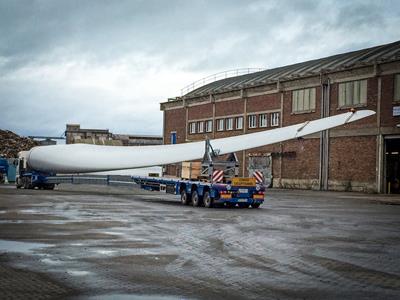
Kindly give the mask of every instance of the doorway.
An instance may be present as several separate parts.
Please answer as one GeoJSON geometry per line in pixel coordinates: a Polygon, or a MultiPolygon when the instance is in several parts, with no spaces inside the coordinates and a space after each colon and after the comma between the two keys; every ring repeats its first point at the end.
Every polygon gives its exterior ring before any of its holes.
{"type": "Polygon", "coordinates": [[[385,189],[386,193],[395,194],[400,194],[400,138],[385,138],[385,189]]]}

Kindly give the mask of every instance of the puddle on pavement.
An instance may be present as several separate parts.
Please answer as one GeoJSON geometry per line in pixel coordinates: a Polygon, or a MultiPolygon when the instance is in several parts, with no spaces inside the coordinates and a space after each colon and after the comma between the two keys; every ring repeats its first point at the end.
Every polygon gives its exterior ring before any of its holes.
{"type": "Polygon", "coordinates": [[[45,259],[41,259],[40,261],[48,265],[52,265],[55,266],[63,264],[63,261],[59,260],[55,260],[48,258],[43,258],[45,259]]]}
{"type": "Polygon", "coordinates": [[[35,250],[48,247],[51,247],[52,245],[40,243],[25,242],[21,242],[4,240],[0,240],[0,252],[8,252],[27,253],[32,252],[35,250]]]}
{"type": "Polygon", "coordinates": [[[67,270],[67,272],[69,275],[76,276],[86,276],[91,274],[92,273],[87,271],[73,270],[67,270]]]}
{"type": "MultiPolygon", "coordinates": [[[[86,297],[83,299],[94,300],[129,300],[181,300],[187,300],[192,299],[194,298],[190,298],[178,296],[172,296],[152,295],[148,295],[126,294],[108,294],[106,295],[98,295],[94,296],[86,297]]],[[[79,300],[84,298],[77,297],[79,298],[74,298],[75,300],[79,300]]]]}
{"type": "Polygon", "coordinates": [[[102,231],[102,233],[109,235],[113,235],[120,236],[126,235],[125,233],[121,232],[106,231],[102,231]]]}
{"type": "Polygon", "coordinates": [[[107,255],[107,256],[115,254],[118,251],[112,250],[95,250],[93,251],[99,254],[106,255],[107,255]]]}

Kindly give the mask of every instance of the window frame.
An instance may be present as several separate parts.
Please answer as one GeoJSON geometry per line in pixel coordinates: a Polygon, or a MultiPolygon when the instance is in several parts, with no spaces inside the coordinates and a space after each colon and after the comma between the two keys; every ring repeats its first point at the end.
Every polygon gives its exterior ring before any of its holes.
{"type": "Polygon", "coordinates": [[[251,114],[253,115],[248,115],[248,128],[251,129],[257,128],[257,115],[255,114],[251,114]],[[251,120],[254,120],[254,125],[252,125],[253,121],[252,123],[251,120]]]}
{"type": "Polygon", "coordinates": [[[276,127],[280,126],[280,112],[273,112],[271,113],[270,114],[270,126],[272,127],[276,127]],[[274,116],[277,116],[277,121],[276,123],[272,121],[275,119],[274,116]]]}
{"type": "Polygon", "coordinates": [[[233,117],[229,117],[225,119],[225,127],[226,131],[232,131],[234,129],[233,125],[234,121],[233,123],[234,118],[233,117]],[[230,126],[227,125],[229,124],[230,126]]]}
{"type": "Polygon", "coordinates": [[[197,124],[197,132],[200,133],[204,133],[204,121],[198,121],[197,124]]]}
{"type": "Polygon", "coordinates": [[[205,132],[208,133],[213,132],[213,120],[209,120],[205,121],[205,132]]]}
{"type": "Polygon", "coordinates": [[[244,119],[243,116],[238,116],[240,117],[236,117],[235,120],[235,129],[238,130],[243,130],[243,123],[244,119]],[[240,127],[238,126],[239,124],[238,120],[240,120],[240,127]]]}
{"type": "Polygon", "coordinates": [[[189,122],[189,134],[196,134],[196,129],[197,125],[196,127],[196,122],[189,122]]]}
{"type": "Polygon", "coordinates": [[[368,79],[360,79],[358,80],[354,80],[342,82],[338,83],[338,97],[337,101],[338,109],[343,109],[355,107],[363,107],[367,106],[368,98],[368,79]],[[355,98],[358,97],[358,101],[359,102],[355,103],[355,98]],[[364,87],[361,85],[365,83],[364,87]],[[350,97],[350,101],[348,97],[350,97]]]}
{"type": "Polygon", "coordinates": [[[397,102],[396,103],[400,102],[400,73],[396,73],[398,74],[394,74],[393,85],[394,83],[393,90],[393,102],[397,102]]]}
{"type": "Polygon", "coordinates": [[[224,126],[224,120],[222,117],[221,119],[217,119],[216,122],[216,131],[220,132],[224,131],[225,127],[224,126]],[[219,125],[223,124],[222,125],[222,126],[219,125]]]}
{"type": "Polygon", "coordinates": [[[267,113],[262,113],[258,115],[258,123],[260,128],[264,128],[268,127],[268,117],[267,113]],[[262,120],[266,121],[265,122],[265,124],[263,124],[262,120]]]}
{"type": "Polygon", "coordinates": [[[298,114],[315,112],[316,110],[316,87],[309,87],[311,88],[307,88],[297,89],[292,91],[292,114],[298,114]],[[307,101],[307,106],[306,104],[307,101]],[[301,108],[299,107],[302,106],[301,108]]]}

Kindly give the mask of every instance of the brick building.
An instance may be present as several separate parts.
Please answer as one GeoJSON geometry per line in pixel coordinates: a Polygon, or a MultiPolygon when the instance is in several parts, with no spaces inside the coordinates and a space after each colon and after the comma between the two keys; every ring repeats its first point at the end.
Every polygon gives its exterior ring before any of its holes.
{"type": "MultiPolygon", "coordinates": [[[[321,133],[308,136],[301,140],[294,140],[237,153],[241,166],[241,175],[248,176],[254,168],[263,170],[264,174],[274,187],[379,192],[398,192],[400,173],[400,41],[393,43],[263,71],[216,81],[198,88],[181,97],[174,98],[162,103],[161,108],[164,114],[163,135],[165,144],[189,142],[206,138],[218,138],[272,129],[346,112],[349,108],[370,109],[378,112],[375,116],[344,126],[321,133]]],[[[169,165],[166,172],[179,177],[179,165],[169,165]]]]}

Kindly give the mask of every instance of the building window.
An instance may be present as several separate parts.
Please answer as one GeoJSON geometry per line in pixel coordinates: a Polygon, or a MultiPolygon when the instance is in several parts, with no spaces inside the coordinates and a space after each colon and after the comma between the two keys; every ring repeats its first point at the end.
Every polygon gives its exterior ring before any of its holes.
{"type": "Polygon", "coordinates": [[[271,113],[270,116],[271,120],[270,121],[271,126],[279,126],[280,122],[280,113],[278,112],[273,112],[275,113],[271,113]]]}
{"type": "Polygon", "coordinates": [[[217,122],[217,131],[223,131],[224,129],[224,119],[218,119],[217,122]]]}
{"type": "Polygon", "coordinates": [[[396,74],[395,76],[394,83],[394,100],[396,101],[400,101],[400,74],[396,74]]]}
{"type": "Polygon", "coordinates": [[[248,128],[256,128],[257,126],[257,116],[255,115],[250,115],[248,119],[248,128]]]}
{"type": "Polygon", "coordinates": [[[292,112],[294,113],[315,111],[316,101],[316,89],[314,88],[308,88],[306,89],[296,90],[292,92],[292,112]]]}
{"type": "Polygon", "coordinates": [[[203,133],[204,131],[204,121],[199,121],[197,127],[198,125],[197,129],[198,127],[198,133],[203,133]]]}
{"type": "Polygon", "coordinates": [[[208,120],[208,122],[207,120],[205,125],[206,129],[206,132],[212,132],[213,126],[213,122],[212,120],[208,120]]]}
{"type": "Polygon", "coordinates": [[[196,132],[196,124],[195,122],[191,122],[190,124],[189,122],[189,130],[190,134],[195,134],[196,132]]]}
{"type": "Polygon", "coordinates": [[[267,114],[260,114],[259,117],[259,127],[267,127],[267,114]]]}
{"type": "Polygon", "coordinates": [[[236,120],[236,129],[238,130],[243,129],[243,117],[237,117],[236,120]]]}
{"type": "Polygon", "coordinates": [[[363,105],[367,103],[367,80],[357,80],[359,81],[354,81],[342,83],[339,84],[339,107],[347,107],[355,105],[363,105]]]}
{"type": "Polygon", "coordinates": [[[226,130],[233,130],[233,118],[227,118],[226,121],[226,130]]]}

